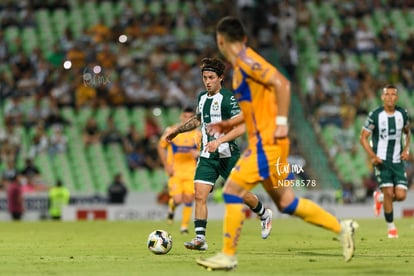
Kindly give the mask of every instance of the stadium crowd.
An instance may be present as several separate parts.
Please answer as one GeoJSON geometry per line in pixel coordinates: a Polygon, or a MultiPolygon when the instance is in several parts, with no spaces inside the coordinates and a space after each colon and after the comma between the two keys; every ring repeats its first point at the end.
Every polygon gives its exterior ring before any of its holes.
{"type": "MultiPolygon", "coordinates": [[[[142,1],[142,9],[137,10],[131,1],[55,1],[5,1],[0,4],[1,23],[0,42],[0,93],[4,127],[0,132],[1,168],[17,166],[18,155],[34,159],[41,150],[55,155],[66,150],[68,138],[63,130],[75,122],[62,115],[62,107],[71,107],[78,113],[85,109],[145,106],[181,107],[194,106],[197,93],[203,90],[199,75],[199,61],[204,57],[217,55],[215,48],[214,26],[218,19],[225,15],[238,15],[245,22],[250,39],[249,44],[271,59],[292,80],[296,81],[299,52],[295,37],[298,28],[309,28],[319,19],[314,17],[309,7],[322,7],[325,1],[256,1],[250,0],[228,1],[142,1]],[[115,8],[113,19],[106,18],[102,13],[98,13],[97,20],[82,28],[79,33],[69,22],[61,31],[57,30],[57,40],[44,48],[37,45],[32,49],[28,48],[20,35],[8,41],[7,28],[14,27],[20,30],[31,28],[41,33],[38,12],[46,10],[50,15],[62,10],[68,18],[74,9],[89,4],[98,9],[109,2],[115,8]],[[23,135],[29,135],[31,143],[26,153],[21,147],[23,135]],[[168,7],[173,4],[178,5],[177,14],[171,13],[168,7]],[[154,9],[154,2],[160,4],[154,9]]],[[[341,21],[339,26],[329,19],[318,24],[315,30],[321,59],[319,68],[308,78],[305,94],[307,99],[306,111],[315,116],[321,125],[333,123],[345,130],[354,122],[357,115],[365,113],[378,88],[386,82],[402,85],[412,92],[414,88],[414,52],[414,34],[410,34],[403,41],[392,24],[386,25],[378,34],[367,28],[364,18],[370,17],[375,9],[405,8],[400,3],[413,4],[409,1],[361,1],[365,4],[347,1],[332,1],[341,21]],[[368,51],[379,64],[378,73],[374,75],[365,63],[349,64],[347,57],[350,53],[363,56],[368,51]],[[332,65],[331,52],[339,55],[339,63],[332,65]]],[[[119,130],[109,114],[105,128],[96,123],[93,113],[82,128],[82,138],[86,146],[95,143],[122,143],[130,170],[142,165],[149,169],[160,166],[152,141],[159,137],[161,131],[151,114],[147,115],[146,125],[147,133],[138,133],[132,126],[126,134],[119,130]]],[[[226,72],[225,87],[230,87],[230,72],[226,72]]],[[[352,148],[357,140],[345,134],[352,148]]]]}

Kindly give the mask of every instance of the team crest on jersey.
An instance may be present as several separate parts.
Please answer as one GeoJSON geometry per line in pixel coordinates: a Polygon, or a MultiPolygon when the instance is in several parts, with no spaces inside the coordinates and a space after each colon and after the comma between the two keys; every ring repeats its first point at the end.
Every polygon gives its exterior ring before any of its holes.
{"type": "Polygon", "coordinates": [[[212,110],[214,111],[218,111],[219,110],[219,106],[218,101],[214,101],[212,105],[212,110]]]}

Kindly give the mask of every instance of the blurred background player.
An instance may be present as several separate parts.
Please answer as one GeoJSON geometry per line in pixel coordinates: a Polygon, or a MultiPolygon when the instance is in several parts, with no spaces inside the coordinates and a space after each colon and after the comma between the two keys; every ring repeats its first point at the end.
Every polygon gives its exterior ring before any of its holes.
{"type": "MultiPolygon", "coordinates": [[[[193,182],[196,165],[199,154],[199,143],[201,135],[200,131],[196,129],[186,133],[173,141],[169,142],[165,139],[165,135],[162,136],[158,144],[158,153],[165,170],[169,178],[168,183],[168,190],[170,197],[168,204],[168,223],[173,223],[175,209],[179,204],[183,203],[184,205],[182,212],[181,233],[188,233],[188,225],[192,215],[192,207],[194,199],[194,182],[193,182]]],[[[194,116],[194,110],[191,108],[185,108],[179,117],[182,124],[194,116]]],[[[167,128],[164,133],[168,133],[172,129],[176,128],[177,125],[167,128]]]]}
{"type": "Polygon", "coordinates": [[[384,210],[384,216],[387,223],[388,233],[388,238],[398,238],[398,232],[394,223],[393,208],[393,201],[403,201],[406,197],[408,184],[403,160],[408,160],[409,156],[410,132],[409,119],[407,111],[401,107],[396,105],[398,98],[398,92],[396,86],[392,85],[386,85],[382,91],[381,98],[383,105],[370,112],[361,131],[360,138],[360,142],[374,166],[375,174],[380,190],[373,193],[375,204],[374,206],[376,215],[379,216],[383,204],[384,210]],[[367,139],[372,135],[372,147],[367,139]]]}
{"type": "Polygon", "coordinates": [[[63,182],[59,179],[56,183],[54,187],[52,187],[49,191],[49,215],[51,219],[56,220],[60,220],[61,218],[62,213],[62,209],[64,206],[69,204],[70,196],[70,192],[68,188],[64,186],[63,187],[63,182]]]}
{"type": "MultiPolygon", "coordinates": [[[[202,61],[201,70],[203,82],[206,90],[201,93],[198,98],[196,115],[170,132],[164,137],[169,141],[173,140],[178,134],[193,130],[201,125],[202,137],[200,156],[197,167],[194,179],[195,185],[195,218],[194,222],[196,237],[191,241],[184,244],[186,248],[197,250],[207,250],[208,246],[206,240],[206,232],[208,212],[207,203],[207,199],[217,180],[220,176],[226,179],[240,156],[240,151],[239,147],[234,140],[238,137],[245,133],[244,125],[239,126],[230,131],[225,135],[209,135],[206,130],[206,125],[210,123],[237,117],[240,111],[237,101],[229,90],[222,87],[224,75],[225,65],[221,60],[213,58],[204,58],[202,61]]],[[[261,234],[263,239],[267,238],[271,231],[272,211],[269,209],[265,209],[263,205],[255,195],[251,193],[247,193],[244,198],[244,202],[261,218],[261,234]]]]}
{"type": "Polygon", "coordinates": [[[222,269],[229,270],[238,265],[236,254],[245,216],[243,212],[243,197],[260,182],[281,212],[301,218],[305,221],[332,231],[340,235],[345,261],[350,261],[354,251],[354,232],[358,225],[355,221],[347,220],[340,222],[332,215],[310,200],[296,197],[291,186],[284,184],[288,173],[288,169],[289,139],[288,115],[290,102],[290,82],[273,66],[251,48],[246,46],[247,36],[245,29],[241,21],[234,17],[225,17],[218,22],[216,32],[217,45],[220,51],[233,66],[233,86],[234,94],[240,104],[241,114],[228,120],[214,123],[207,126],[209,133],[225,133],[235,126],[245,123],[248,135],[248,146],[227,179],[223,193],[225,208],[222,251],[214,256],[197,260],[198,264],[211,269],[222,269]]]}

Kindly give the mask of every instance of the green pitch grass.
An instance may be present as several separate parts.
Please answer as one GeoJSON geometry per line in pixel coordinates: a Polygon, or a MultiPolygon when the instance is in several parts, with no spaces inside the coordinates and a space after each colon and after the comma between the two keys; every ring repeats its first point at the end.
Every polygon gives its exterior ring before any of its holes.
{"type": "Polygon", "coordinates": [[[183,247],[183,242],[193,239],[193,234],[184,236],[179,233],[179,224],[168,225],[164,222],[43,222],[0,223],[0,275],[158,275],[190,276],[200,275],[324,275],[413,275],[414,267],[414,220],[410,219],[397,220],[400,239],[387,239],[386,234],[386,226],[383,219],[359,220],[360,227],[356,237],[356,252],[353,260],[349,263],[343,262],[340,244],[335,234],[295,219],[274,219],[272,235],[266,240],[261,240],[259,222],[256,218],[246,221],[244,226],[238,254],[239,266],[232,272],[219,271],[209,272],[195,264],[195,258],[202,256],[210,256],[221,249],[222,221],[209,221],[208,226],[208,234],[209,252],[189,251],[183,247]],[[146,247],[147,234],[156,229],[164,229],[171,233],[174,241],[172,250],[166,255],[153,255],[146,247]]]}

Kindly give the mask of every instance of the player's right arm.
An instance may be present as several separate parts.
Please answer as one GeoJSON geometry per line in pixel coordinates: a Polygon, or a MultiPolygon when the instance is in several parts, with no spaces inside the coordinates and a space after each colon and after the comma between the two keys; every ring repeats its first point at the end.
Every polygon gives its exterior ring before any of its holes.
{"type": "Polygon", "coordinates": [[[375,153],[370,146],[368,138],[370,137],[371,133],[371,131],[366,130],[368,129],[363,128],[361,131],[360,136],[360,143],[369,157],[373,165],[377,165],[382,163],[382,161],[375,153]]]}
{"type": "Polygon", "coordinates": [[[177,127],[176,127],[172,129],[167,133],[166,132],[165,139],[168,141],[172,141],[178,134],[193,130],[194,129],[195,129],[201,125],[201,113],[198,113],[185,122],[177,127]]]}

